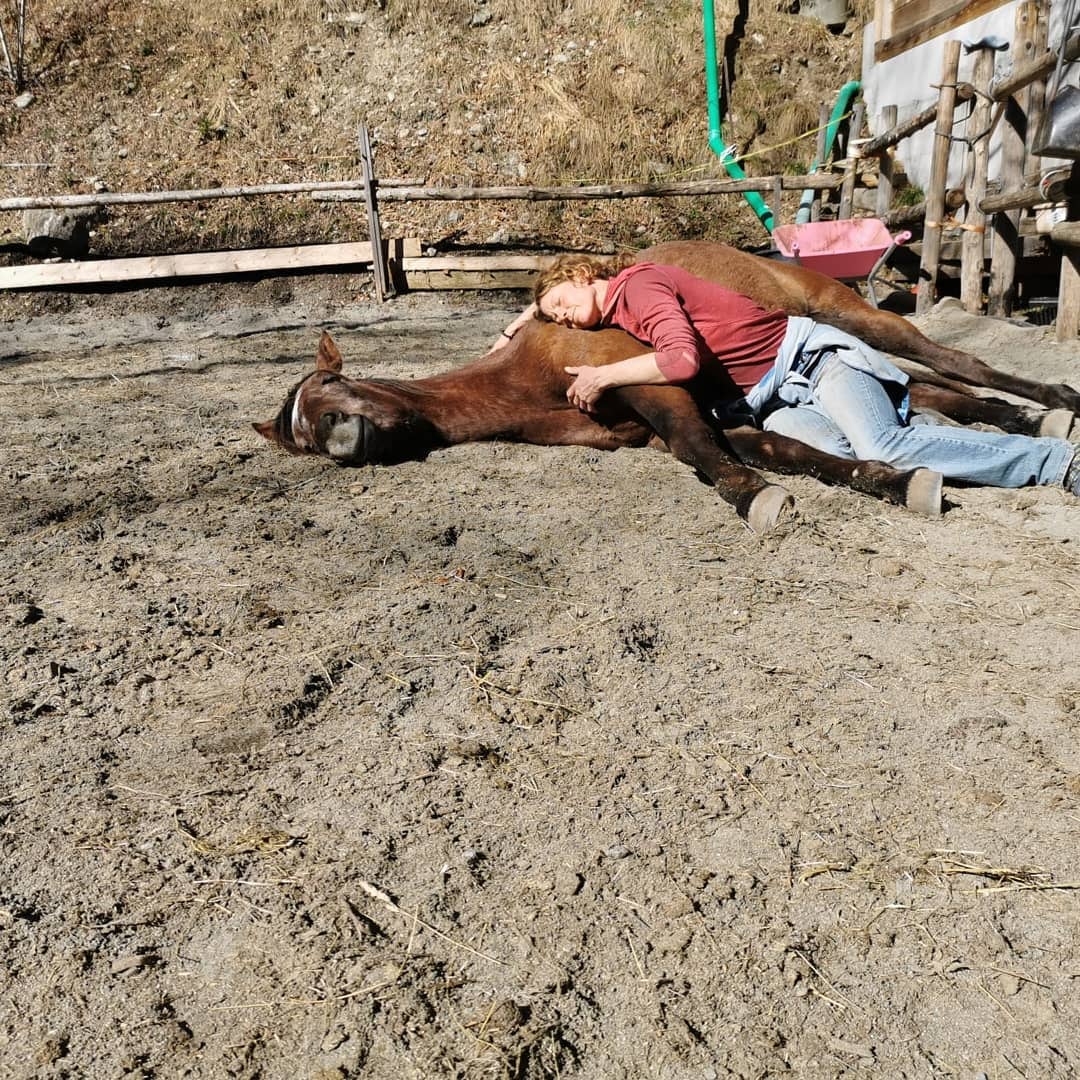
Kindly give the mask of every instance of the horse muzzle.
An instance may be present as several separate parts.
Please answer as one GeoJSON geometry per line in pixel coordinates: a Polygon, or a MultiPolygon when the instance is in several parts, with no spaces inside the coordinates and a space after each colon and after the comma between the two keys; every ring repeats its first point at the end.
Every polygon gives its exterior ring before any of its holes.
{"type": "Polygon", "coordinates": [[[349,415],[329,412],[321,415],[317,427],[317,439],[324,453],[340,464],[355,466],[374,463],[377,459],[375,429],[370,419],[358,414],[349,415]]]}

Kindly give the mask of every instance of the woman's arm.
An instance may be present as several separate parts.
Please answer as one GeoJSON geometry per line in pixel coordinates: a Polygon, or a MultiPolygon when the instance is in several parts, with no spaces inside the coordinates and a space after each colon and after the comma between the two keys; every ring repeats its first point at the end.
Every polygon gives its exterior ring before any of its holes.
{"type": "Polygon", "coordinates": [[[535,303],[531,303],[528,307],[511,322],[500,335],[489,349],[489,353],[506,346],[519,330],[536,317],[537,307],[535,303]]]}
{"type": "Polygon", "coordinates": [[[667,384],[669,380],[658,367],[655,353],[648,353],[625,359],[610,365],[597,367],[589,366],[565,367],[566,371],[576,377],[567,391],[567,399],[581,410],[589,412],[595,411],[595,403],[605,390],[615,387],[629,385],[654,385],[667,384]]]}

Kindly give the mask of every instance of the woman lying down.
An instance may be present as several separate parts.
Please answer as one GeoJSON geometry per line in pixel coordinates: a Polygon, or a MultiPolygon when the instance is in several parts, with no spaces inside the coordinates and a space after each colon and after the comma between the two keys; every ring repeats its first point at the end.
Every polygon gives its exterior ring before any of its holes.
{"type": "Polygon", "coordinates": [[[648,263],[616,264],[573,254],[556,260],[537,280],[534,302],[499,337],[503,346],[521,326],[534,317],[581,329],[617,327],[646,343],[652,350],[603,367],[567,367],[574,379],[566,396],[583,411],[593,411],[600,396],[614,386],[684,383],[705,367],[729,380],[760,427],[841,457],[881,461],[901,470],[928,468],[956,481],[1011,488],[1033,484],[1062,487],[1080,497],[1080,455],[1065,439],[1004,434],[936,424],[909,423],[905,374],[881,353],[849,334],[810,319],[764,309],[745,296],[698,277],[677,266],[648,263]]]}

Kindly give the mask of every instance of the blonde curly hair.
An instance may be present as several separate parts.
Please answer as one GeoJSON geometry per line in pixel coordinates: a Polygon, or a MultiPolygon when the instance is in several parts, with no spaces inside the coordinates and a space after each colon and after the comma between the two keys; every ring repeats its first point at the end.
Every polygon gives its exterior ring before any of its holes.
{"type": "Polygon", "coordinates": [[[534,301],[537,305],[537,317],[549,321],[539,309],[539,302],[546,293],[560,284],[567,282],[584,285],[599,279],[610,279],[636,261],[633,253],[624,253],[613,257],[602,257],[580,254],[571,254],[558,257],[539,274],[534,289],[534,301]]]}

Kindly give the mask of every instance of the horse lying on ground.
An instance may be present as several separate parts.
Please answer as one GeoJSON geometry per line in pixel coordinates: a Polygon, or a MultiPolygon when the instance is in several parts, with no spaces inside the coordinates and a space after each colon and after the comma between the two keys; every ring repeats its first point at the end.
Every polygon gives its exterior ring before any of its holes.
{"type": "MultiPolygon", "coordinates": [[[[705,379],[683,386],[627,386],[605,392],[595,413],[584,413],[568,403],[566,365],[605,365],[641,352],[641,343],[619,330],[583,331],[534,320],[519,331],[509,345],[466,366],[423,379],[351,379],[342,374],[342,358],[330,335],[322,333],[315,369],[291,390],[275,419],[254,426],[260,434],[293,453],[321,454],[344,465],[391,464],[424,458],[434,449],[471,441],[498,439],[546,445],[581,445],[606,450],[664,444],[673,455],[705,476],[756,532],[770,529],[792,501],[786,489],[769,483],[749,466],[780,472],[805,474],[876,496],[931,516],[940,513],[942,477],[927,469],[900,471],[884,464],[835,457],[788,438],[744,425],[716,432],[705,420],[702,409],[717,396],[705,379]]],[[[1011,409],[1017,425],[1024,411],[1002,404],[998,409],[1011,409]]]]}
{"type": "MultiPolygon", "coordinates": [[[[317,453],[345,464],[386,464],[421,458],[437,447],[484,439],[506,439],[546,445],[581,445],[604,449],[660,443],[711,480],[721,494],[756,531],[770,528],[792,500],[785,490],[767,482],[746,465],[805,474],[878,496],[927,514],[940,513],[941,476],[927,470],[901,472],[883,464],[837,458],[781,436],[742,426],[715,432],[703,419],[702,408],[718,398],[701,379],[689,387],[624,387],[604,394],[597,414],[584,414],[566,402],[566,366],[607,364],[642,351],[641,343],[618,330],[582,332],[534,321],[521,330],[510,345],[463,368],[424,380],[351,380],[341,375],[342,358],[327,334],[321,340],[316,370],[293,388],[275,419],[254,426],[264,437],[295,453],[317,453]]],[[[1012,433],[1065,435],[1080,404],[1080,394],[1066,386],[1047,386],[994,370],[971,355],[936,344],[899,316],[873,308],[840,283],[806,268],[763,260],[723,245],[704,242],[674,242],[642,251],[639,259],[676,264],[749,295],[763,305],[829,322],[891,353],[913,359],[936,370],[910,386],[913,407],[934,410],[961,421],[990,423],[1012,433]],[[1053,408],[1046,413],[977,397],[945,375],[1031,398],[1053,408]]]]}

